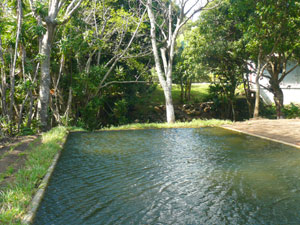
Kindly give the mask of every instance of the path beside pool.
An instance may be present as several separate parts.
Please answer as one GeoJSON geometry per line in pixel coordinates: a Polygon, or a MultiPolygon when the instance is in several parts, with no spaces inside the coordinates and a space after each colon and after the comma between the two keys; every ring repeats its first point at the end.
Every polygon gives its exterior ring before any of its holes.
{"type": "Polygon", "coordinates": [[[258,136],[288,144],[292,145],[296,147],[300,148],[300,119],[284,119],[276,120],[260,119],[255,120],[251,120],[243,122],[236,122],[232,124],[228,125],[223,125],[222,127],[240,132],[252,135],[258,136]]]}

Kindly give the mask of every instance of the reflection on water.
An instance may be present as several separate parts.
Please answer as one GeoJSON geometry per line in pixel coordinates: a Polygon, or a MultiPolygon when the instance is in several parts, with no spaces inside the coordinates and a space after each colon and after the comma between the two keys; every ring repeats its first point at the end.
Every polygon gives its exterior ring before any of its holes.
{"type": "Polygon", "coordinates": [[[276,143],[252,137],[234,133],[220,128],[202,128],[200,129],[173,129],[101,132],[93,133],[71,133],[68,139],[36,217],[34,224],[300,224],[300,150],[276,143]]]}

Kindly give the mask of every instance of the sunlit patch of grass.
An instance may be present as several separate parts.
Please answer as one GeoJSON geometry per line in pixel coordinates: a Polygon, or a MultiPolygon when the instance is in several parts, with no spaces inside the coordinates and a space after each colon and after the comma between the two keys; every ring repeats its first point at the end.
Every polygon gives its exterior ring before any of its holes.
{"type": "Polygon", "coordinates": [[[79,127],[71,126],[67,128],[69,129],[67,130],[74,131],[88,131],[84,129],[85,128],[79,127]]]}
{"type": "MultiPolygon", "coordinates": [[[[207,98],[209,89],[209,84],[204,83],[206,84],[198,84],[192,85],[191,92],[191,99],[189,103],[199,102],[203,102],[207,98]]],[[[165,100],[162,88],[158,86],[155,91],[151,94],[147,100],[147,105],[163,105],[165,104],[165,100]]],[[[172,92],[173,102],[176,106],[176,104],[181,104],[180,97],[181,94],[180,85],[173,84],[172,88],[172,92]]]]}
{"type": "Polygon", "coordinates": [[[14,181],[11,183],[0,192],[0,224],[21,224],[21,220],[24,215],[33,195],[38,187],[42,179],[43,178],[52,162],[52,160],[57,152],[62,148],[62,143],[64,143],[67,133],[67,128],[63,127],[57,127],[42,135],[42,144],[38,145],[35,143],[30,145],[31,151],[28,153],[26,162],[24,167],[17,172],[16,172],[14,181]]]}
{"type": "Polygon", "coordinates": [[[207,120],[202,120],[198,119],[190,122],[185,122],[165,123],[139,123],[124,125],[115,127],[105,128],[101,130],[119,130],[138,129],[151,129],[170,128],[195,128],[200,127],[215,126],[219,126],[227,124],[231,124],[232,122],[228,120],[219,120],[215,119],[207,120]]]}

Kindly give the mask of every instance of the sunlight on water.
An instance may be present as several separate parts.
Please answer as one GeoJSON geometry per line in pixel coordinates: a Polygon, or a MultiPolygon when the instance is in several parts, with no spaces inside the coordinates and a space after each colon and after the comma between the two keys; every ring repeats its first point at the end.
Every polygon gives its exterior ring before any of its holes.
{"type": "Polygon", "coordinates": [[[219,128],[203,128],[199,129],[173,129],[101,132],[91,133],[71,133],[68,139],[36,217],[34,224],[300,224],[300,151],[294,148],[248,136],[235,133],[219,128]]]}

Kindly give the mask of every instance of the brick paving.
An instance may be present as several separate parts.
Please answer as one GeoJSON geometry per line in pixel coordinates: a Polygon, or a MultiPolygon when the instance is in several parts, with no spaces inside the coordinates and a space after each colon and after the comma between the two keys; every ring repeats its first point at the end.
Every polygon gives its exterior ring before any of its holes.
{"type": "Polygon", "coordinates": [[[295,145],[300,147],[300,119],[285,119],[275,120],[261,119],[256,120],[252,120],[241,122],[236,122],[230,125],[224,125],[223,127],[240,131],[246,133],[260,136],[273,139],[295,145]]]}

